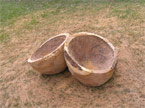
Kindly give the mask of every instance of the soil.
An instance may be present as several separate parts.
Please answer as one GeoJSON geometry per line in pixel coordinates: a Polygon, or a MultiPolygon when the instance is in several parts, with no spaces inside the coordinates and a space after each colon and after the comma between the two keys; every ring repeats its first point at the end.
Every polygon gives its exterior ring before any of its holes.
{"type": "Polygon", "coordinates": [[[105,108],[145,108],[145,29],[145,22],[140,23],[136,20],[130,21],[125,20],[121,20],[115,17],[108,17],[105,11],[104,14],[90,15],[89,14],[85,17],[79,17],[78,18],[79,14],[74,15],[74,14],[66,16],[66,19],[58,20],[54,24],[50,25],[45,24],[44,22],[49,20],[44,20],[41,24],[39,29],[34,28],[30,30],[24,29],[20,29],[23,27],[16,27],[17,23],[11,28],[7,28],[6,31],[10,33],[11,39],[8,43],[0,44],[0,107],[3,108],[43,108],[98,108],[96,107],[105,108]],[[83,31],[92,32],[100,35],[106,38],[113,43],[114,46],[118,48],[118,62],[114,73],[112,78],[108,82],[103,85],[99,87],[88,87],[82,84],[74,78],[71,75],[68,69],[61,73],[54,75],[42,75],[36,72],[28,65],[27,60],[34,51],[46,40],[51,36],[64,32],[68,32],[72,34],[79,31],[83,31]],[[71,19],[68,18],[73,18],[73,22],[71,19]]]}

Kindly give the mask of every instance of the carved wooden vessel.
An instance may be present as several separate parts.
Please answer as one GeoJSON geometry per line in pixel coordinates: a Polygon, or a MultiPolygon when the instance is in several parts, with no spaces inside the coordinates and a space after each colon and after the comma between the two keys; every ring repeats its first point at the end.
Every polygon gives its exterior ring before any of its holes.
{"type": "Polygon", "coordinates": [[[106,39],[98,35],[92,33],[82,32],[81,33],[77,33],[73,35],[69,36],[65,44],[64,50],[66,51],[64,53],[66,62],[69,69],[72,75],[81,82],[86,85],[91,86],[99,86],[103,84],[110,79],[113,73],[117,59],[117,54],[115,49],[113,45],[106,39]]]}
{"type": "Polygon", "coordinates": [[[66,33],[62,33],[64,34],[60,34],[48,39],[48,40],[41,45],[28,60],[28,62],[34,69],[42,74],[55,74],[60,72],[64,70],[65,70],[66,66],[66,63],[64,57],[64,42],[65,44],[67,37],[70,35],[66,33]]]}

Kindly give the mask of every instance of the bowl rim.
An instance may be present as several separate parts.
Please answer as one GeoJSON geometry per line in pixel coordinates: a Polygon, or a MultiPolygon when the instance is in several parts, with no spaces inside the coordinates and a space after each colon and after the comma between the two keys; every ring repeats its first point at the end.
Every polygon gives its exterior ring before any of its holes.
{"type": "Polygon", "coordinates": [[[37,48],[37,50],[31,55],[27,61],[29,63],[37,62],[38,61],[42,61],[40,60],[48,58],[54,55],[60,47],[64,45],[69,35],[69,33],[62,33],[51,37],[41,44],[39,48],[37,48]],[[47,54],[44,56],[37,59],[32,60],[32,57],[35,52],[45,44],[52,39],[57,37],[61,37],[59,36],[65,36],[65,38],[63,42],[54,50],[48,54],[47,54]],[[54,52],[55,52],[55,53],[54,54],[54,52]]]}
{"type": "MultiPolygon", "coordinates": [[[[105,38],[99,35],[93,33],[87,32],[81,32],[77,33],[73,34],[75,35],[70,35],[65,44],[64,49],[67,53],[71,58],[73,61],[74,62],[81,68],[81,71],[77,71],[75,72],[80,74],[83,75],[88,75],[92,73],[96,73],[100,74],[109,72],[111,70],[115,67],[117,60],[117,48],[114,47],[112,43],[111,43],[105,38]],[[75,60],[73,56],[70,56],[71,54],[69,52],[69,48],[68,50],[69,44],[70,42],[77,37],[82,36],[84,35],[91,36],[95,36],[101,39],[107,43],[113,51],[113,59],[112,63],[108,68],[101,70],[90,69],[86,68],[83,66],[79,64],[77,60],[75,60]],[[85,73],[81,72],[84,71],[85,71],[85,73]]],[[[72,67],[74,68],[78,70],[76,67],[72,67]]],[[[68,64],[73,65],[71,63],[68,64]]]]}

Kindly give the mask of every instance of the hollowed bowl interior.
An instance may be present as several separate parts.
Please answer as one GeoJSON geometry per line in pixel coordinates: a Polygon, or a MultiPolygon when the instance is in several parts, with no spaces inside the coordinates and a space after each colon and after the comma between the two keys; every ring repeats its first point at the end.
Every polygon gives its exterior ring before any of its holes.
{"type": "Polygon", "coordinates": [[[41,58],[53,52],[54,51],[65,41],[66,37],[67,36],[61,35],[63,36],[57,36],[53,38],[52,38],[46,42],[37,50],[36,51],[33,55],[32,54],[31,60],[36,60],[41,58]]]}
{"type": "Polygon", "coordinates": [[[79,36],[72,39],[69,44],[68,49],[68,50],[70,54],[77,62],[80,65],[88,69],[99,70],[107,69],[111,64],[112,66],[114,56],[114,52],[110,45],[105,41],[99,37],[91,35],[88,35],[84,36],[79,36]]]}

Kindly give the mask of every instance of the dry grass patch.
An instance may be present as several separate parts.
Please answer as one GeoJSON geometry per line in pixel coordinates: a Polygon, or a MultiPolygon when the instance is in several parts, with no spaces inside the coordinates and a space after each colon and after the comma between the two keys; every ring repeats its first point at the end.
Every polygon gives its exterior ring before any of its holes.
{"type": "MultiPolygon", "coordinates": [[[[101,107],[105,108],[120,107],[145,107],[145,91],[145,81],[144,77],[145,63],[144,59],[145,57],[144,37],[145,31],[144,29],[145,25],[144,16],[145,16],[142,12],[145,11],[145,8],[141,7],[138,11],[141,12],[141,16],[139,19],[129,17],[122,19],[115,15],[112,16],[112,11],[113,5],[111,5],[112,8],[108,7],[103,9],[98,10],[94,8],[88,8],[84,11],[76,10],[70,13],[64,9],[58,12],[55,10],[46,10],[20,17],[18,19],[14,24],[3,28],[2,32],[8,34],[10,38],[8,42],[0,44],[0,107],[26,107],[30,108],[39,107],[43,108],[48,107],[71,108],[73,107],[78,108],[101,107]],[[111,80],[102,86],[93,88],[84,86],[72,77],[68,71],[68,70],[59,74],[54,75],[50,76],[41,75],[37,73],[28,65],[26,61],[28,58],[41,44],[43,42],[51,36],[64,32],[68,32],[72,34],[81,31],[86,31],[95,33],[103,36],[107,38],[119,49],[117,69],[113,76],[111,80]]],[[[131,16],[135,13],[131,12],[131,16]]]]}

